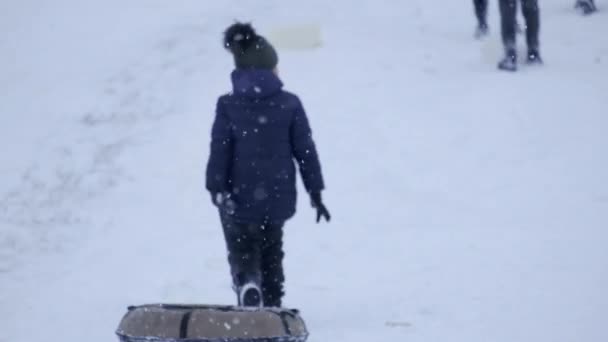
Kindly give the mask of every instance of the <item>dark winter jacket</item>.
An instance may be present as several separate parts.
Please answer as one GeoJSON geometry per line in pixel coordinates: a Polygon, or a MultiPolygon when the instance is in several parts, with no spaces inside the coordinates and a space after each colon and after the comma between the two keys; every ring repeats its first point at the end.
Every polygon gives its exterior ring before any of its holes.
{"type": "Polygon", "coordinates": [[[320,192],[324,187],[320,164],[308,120],[299,98],[295,95],[282,90],[283,84],[272,71],[257,69],[237,69],[232,74],[233,93],[219,97],[217,104],[216,115],[212,130],[211,147],[206,176],[206,187],[211,193],[224,192],[230,193],[236,205],[233,215],[235,220],[250,223],[257,223],[267,220],[271,222],[284,222],[295,214],[296,206],[296,176],[294,158],[298,163],[305,187],[308,192],[320,192]]]}

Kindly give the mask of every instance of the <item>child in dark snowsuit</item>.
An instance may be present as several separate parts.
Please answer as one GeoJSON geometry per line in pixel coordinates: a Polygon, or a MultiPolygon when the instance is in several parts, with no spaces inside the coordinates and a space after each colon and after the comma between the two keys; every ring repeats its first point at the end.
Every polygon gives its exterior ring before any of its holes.
{"type": "Polygon", "coordinates": [[[306,189],[317,212],[317,223],[322,217],[329,221],[330,216],[321,199],[321,191],[325,189],[320,164],[307,117],[298,96],[282,90],[283,85],[276,73],[278,59],[276,51],[266,39],[258,35],[249,24],[236,23],[228,28],[224,34],[224,45],[233,55],[236,67],[231,76],[233,92],[218,98],[215,120],[212,127],[210,156],[208,162],[206,176],[206,188],[211,194],[212,201],[219,209],[228,252],[228,258],[239,305],[281,307],[284,277],[282,263],[284,254],[282,248],[283,224],[296,213],[296,159],[306,189]]]}

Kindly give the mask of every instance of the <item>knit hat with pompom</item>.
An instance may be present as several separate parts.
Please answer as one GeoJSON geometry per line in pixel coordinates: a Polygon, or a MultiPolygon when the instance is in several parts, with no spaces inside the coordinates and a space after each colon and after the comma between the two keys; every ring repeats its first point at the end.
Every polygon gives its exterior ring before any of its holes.
{"type": "Polygon", "coordinates": [[[263,37],[257,34],[250,23],[241,23],[237,22],[226,29],[224,33],[224,47],[231,52],[234,58],[236,68],[243,69],[249,68],[258,69],[274,69],[278,63],[278,56],[276,51],[272,45],[263,37]]]}

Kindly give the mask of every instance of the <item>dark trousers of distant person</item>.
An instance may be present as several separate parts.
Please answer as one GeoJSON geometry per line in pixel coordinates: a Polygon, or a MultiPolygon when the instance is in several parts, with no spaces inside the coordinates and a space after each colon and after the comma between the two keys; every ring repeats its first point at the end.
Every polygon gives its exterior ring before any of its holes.
{"type": "MultiPolygon", "coordinates": [[[[500,13],[501,17],[501,31],[502,39],[507,55],[515,57],[516,53],[516,41],[517,25],[516,21],[517,9],[517,0],[499,0],[500,13]]],[[[521,2],[523,15],[525,20],[525,32],[527,45],[529,53],[533,53],[538,54],[539,46],[539,38],[540,20],[538,2],[537,0],[520,0],[521,2]]]]}
{"type": "Polygon", "coordinates": [[[525,22],[525,33],[528,51],[527,54],[526,63],[530,65],[539,65],[543,63],[539,52],[539,40],[540,20],[539,9],[537,0],[499,0],[499,6],[501,18],[501,32],[502,40],[505,52],[505,56],[498,64],[498,69],[509,71],[517,71],[517,59],[516,36],[518,30],[518,26],[516,21],[517,9],[517,1],[521,1],[522,10],[525,22]]]}
{"type": "Polygon", "coordinates": [[[474,5],[475,13],[478,23],[478,28],[487,30],[488,25],[487,24],[487,18],[488,0],[473,0],[474,5]]]}

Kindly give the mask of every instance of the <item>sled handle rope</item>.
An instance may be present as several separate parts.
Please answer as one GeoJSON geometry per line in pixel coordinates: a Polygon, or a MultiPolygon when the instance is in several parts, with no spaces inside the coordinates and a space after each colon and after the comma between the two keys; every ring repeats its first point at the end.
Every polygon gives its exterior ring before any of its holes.
{"type": "Polygon", "coordinates": [[[186,339],[188,334],[188,329],[193,311],[191,309],[190,311],[186,311],[182,317],[180,324],[180,330],[179,335],[181,339],[186,339]]]}

